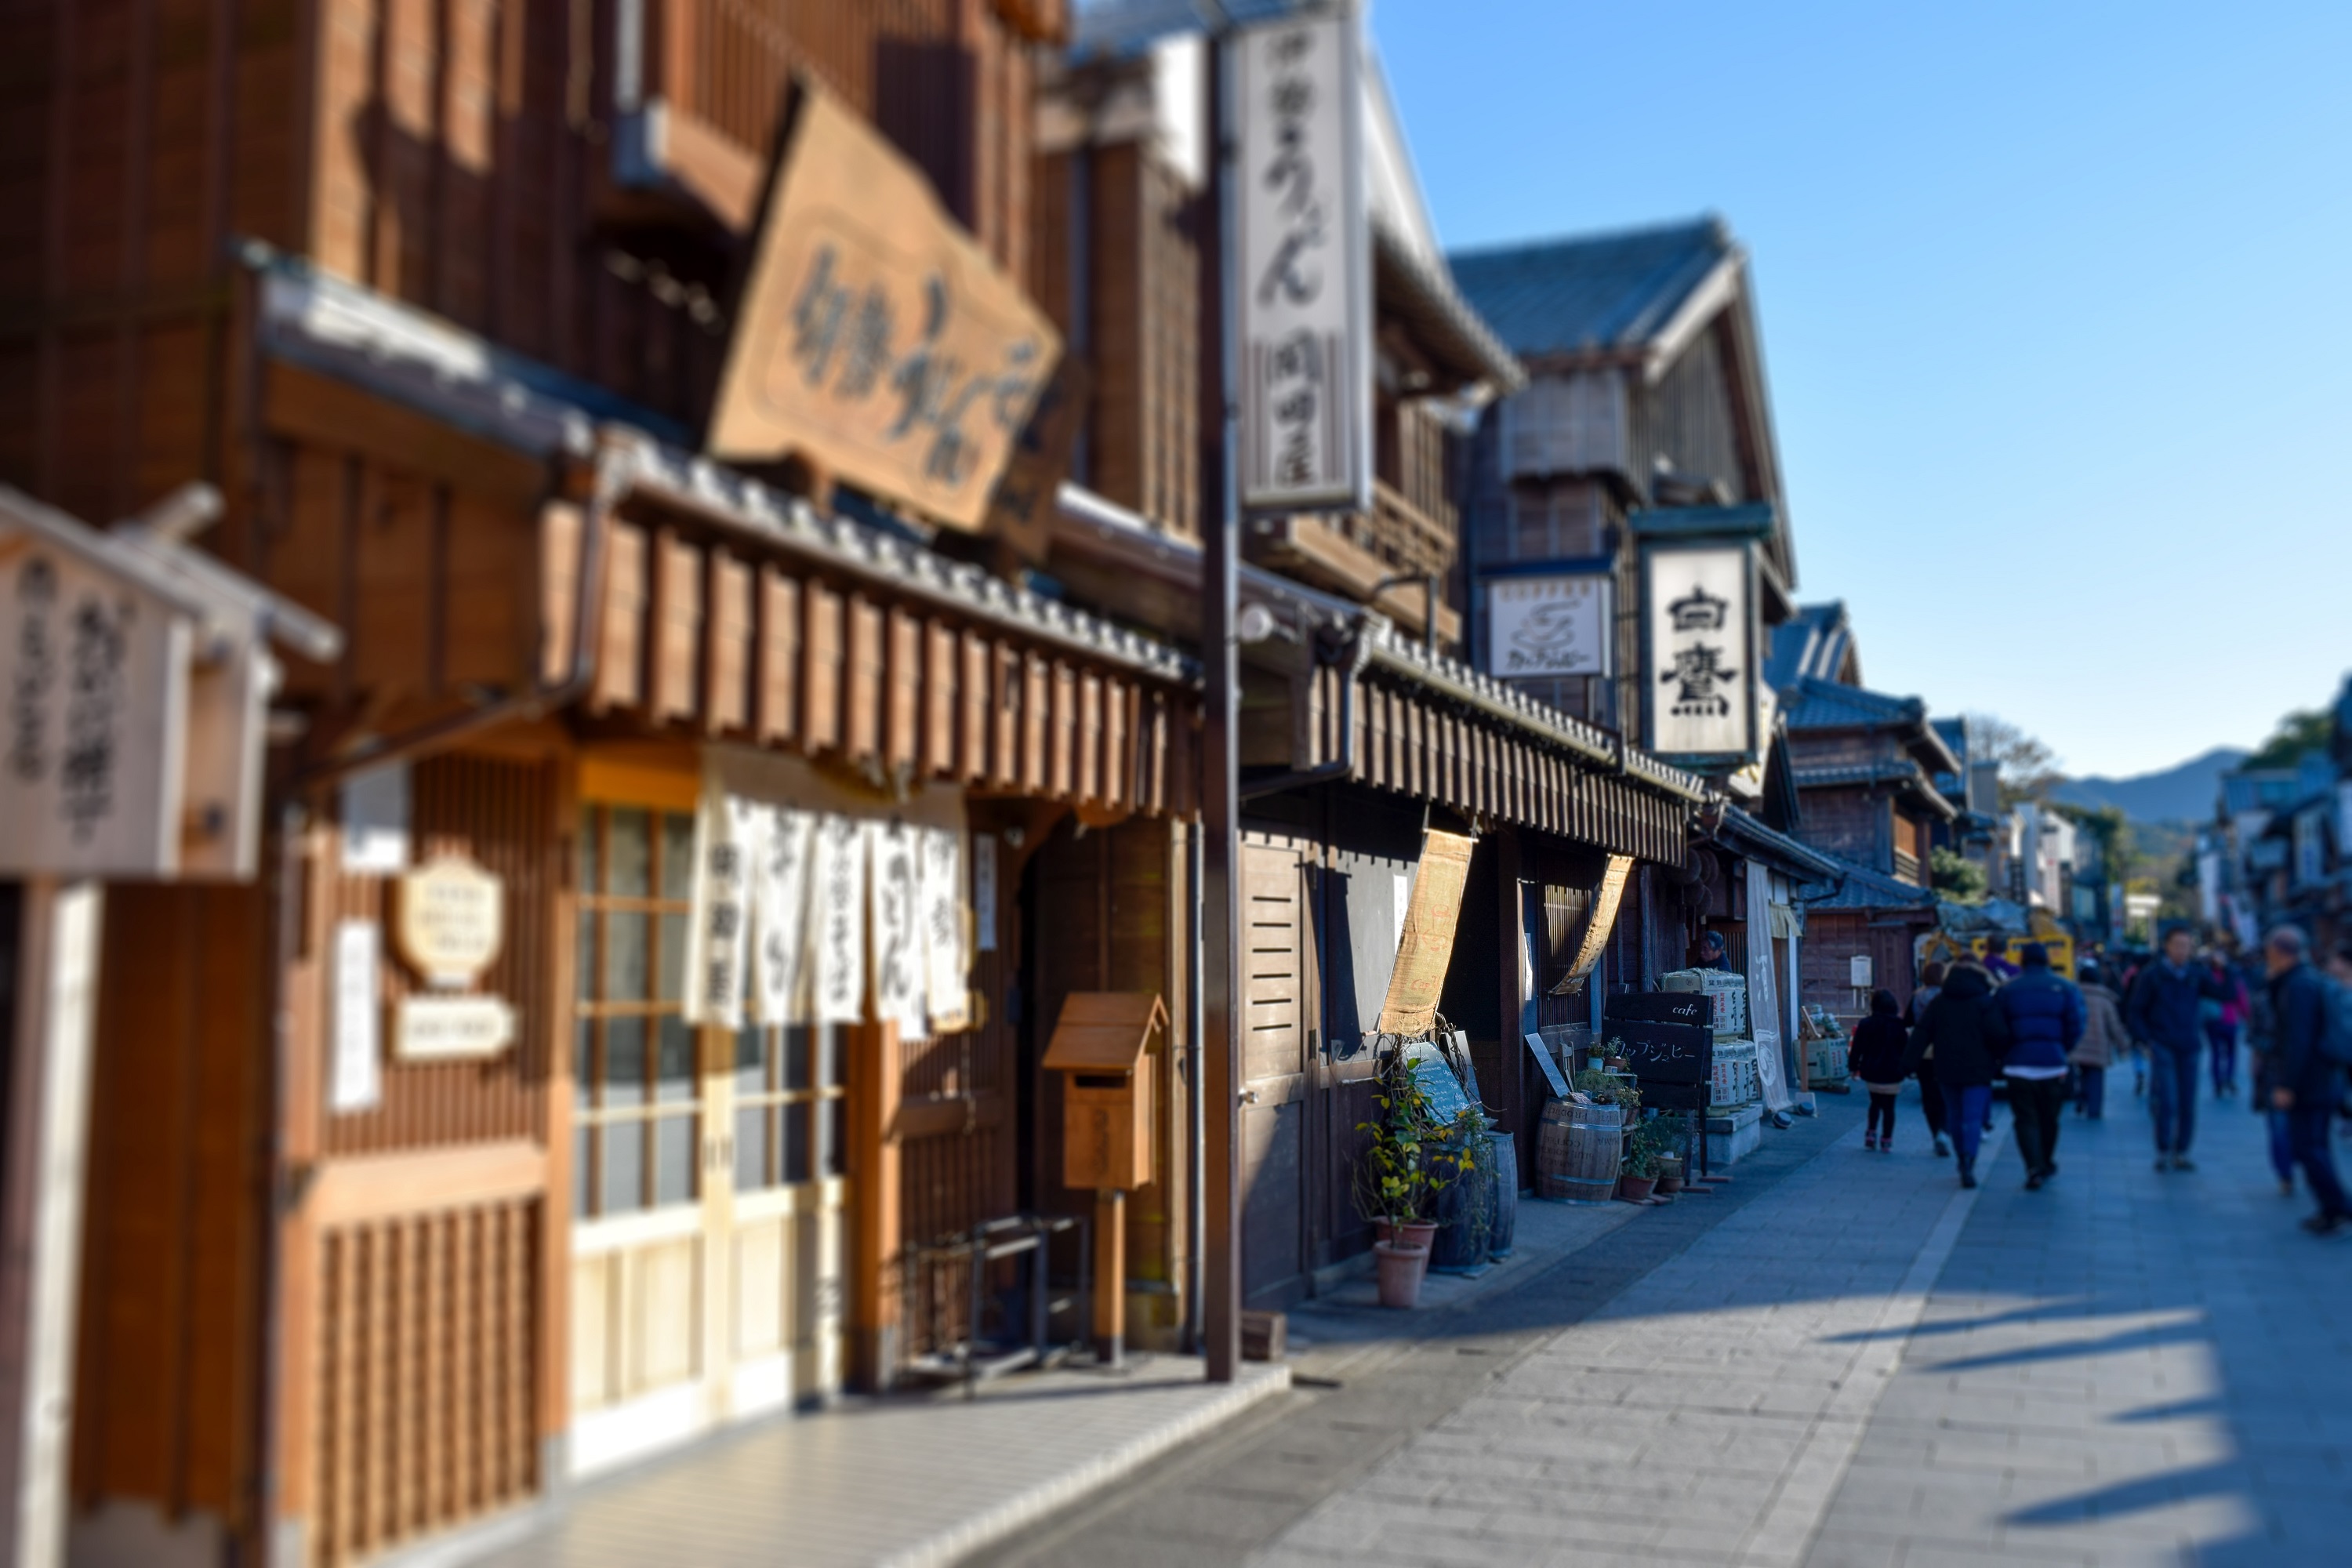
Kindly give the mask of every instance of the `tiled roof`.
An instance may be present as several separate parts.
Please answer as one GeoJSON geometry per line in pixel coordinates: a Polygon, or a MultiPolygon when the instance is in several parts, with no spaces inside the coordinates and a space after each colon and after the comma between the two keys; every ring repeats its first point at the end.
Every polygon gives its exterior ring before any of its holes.
{"type": "Polygon", "coordinates": [[[1738,805],[1727,805],[1717,838],[1735,848],[1755,852],[1759,858],[1778,861],[1818,879],[1828,879],[1843,868],[1833,858],[1773,828],[1738,805]]]}
{"type": "Polygon", "coordinates": [[[994,624],[1172,682],[1197,680],[1198,664],[1179,650],[849,518],[829,513],[682,447],[668,425],[524,358],[492,347],[459,327],[324,273],[256,254],[263,277],[263,342],[267,352],[360,385],[446,423],[528,453],[593,455],[611,492],[648,491],[788,550],[994,624]]]}
{"type": "Polygon", "coordinates": [[[1788,689],[1807,678],[1834,682],[1853,652],[1853,637],[1850,618],[1843,600],[1798,606],[1795,617],[1774,628],[1766,677],[1775,689],[1788,689]]]}
{"type": "Polygon", "coordinates": [[[1454,278],[1472,305],[1515,352],[1524,357],[1641,348],[1662,332],[1685,300],[1735,249],[1723,220],[1711,215],[1696,220],[1604,234],[1455,252],[1451,258],[1454,278]]]}
{"type": "Polygon", "coordinates": [[[1801,788],[1861,784],[1891,781],[1923,782],[1921,772],[1916,764],[1906,760],[1886,760],[1877,762],[1793,770],[1793,776],[1801,788]]]}
{"type": "Polygon", "coordinates": [[[1918,698],[1903,698],[1804,676],[1783,689],[1790,731],[1925,723],[1926,705],[1918,698]]]}
{"type": "Polygon", "coordinates": [[[1829,857],[1843,884],[1827,898],[1807,900],[1808,910],[1932,909],[1938,900],[1932,889],[1912,885],[1840,857],[1829,857]]]}
{"type": "Polygon", "coordinates": [[[1908,785],[1916,791],[1925,805],[1948,820],[1956,816],[1957,807],[1939,792],[1935,789],[1927,772],[1914,760],[1904,758],[1792,771],[1799,790],[1894,783],[1908,785]]]}

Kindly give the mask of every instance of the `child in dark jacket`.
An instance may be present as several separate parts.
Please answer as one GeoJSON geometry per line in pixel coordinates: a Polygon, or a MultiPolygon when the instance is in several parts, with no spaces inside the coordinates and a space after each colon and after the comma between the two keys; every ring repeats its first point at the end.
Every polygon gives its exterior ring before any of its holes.
{"type": "Polygon", "coordinates": [[[1850,1048],[1850,1071],[1862,1081],[1870,1095],[1864,1148],[1891,1152],[1898,1096],[1903,1079],[1907,1037],[1895,995],[1881,988],[1872,997],[1870,1015],[1856,1026],[1850,1048]]]}

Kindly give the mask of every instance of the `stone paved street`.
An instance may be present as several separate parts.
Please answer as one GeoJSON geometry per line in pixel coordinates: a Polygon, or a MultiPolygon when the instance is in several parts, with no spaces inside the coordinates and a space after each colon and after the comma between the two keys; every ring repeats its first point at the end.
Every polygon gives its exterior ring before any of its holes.
{"type": "Polygon", "coordinates": [[[1433,1338],[1297,1393],[1173,1466],[1158,1484],[1032,1533],[1003,1563],[1233,1562],[1328,1563],[2323,1563],[2352,1557],[2352,1367],[2340,1306],[2352,1284],[2352,1249],[2297,1231],[2305,1203],[2278,1196],[2255,1119],[2238,1105],[2205,1106],[2197,1173],[2153,1173],[2147,1119],[2121,1074],[2105,1123],[2067,1119],[2055,1183],[2028,1194],[2003,1128],[1979,1164],[1985,1185],[1965,1194],[1920,1137],[1916,1103],[1906,1098],[1901,1152],[1864,1152],[1858,1104],[1828,1100],[1822,1125],[1769,1139],[1736,1206],[1710,1218],[1701,1199],[1641,1215],[1517,1292],[1494,1323],[1433,1338]],[[1688,1226],[1670,1251],[1627,1278],[1612,1250],[1671,1224],[1688,1226]],[[1438,1370],[1447,1360],[1478,1366],[1449,1381],[1438,1370]]]}

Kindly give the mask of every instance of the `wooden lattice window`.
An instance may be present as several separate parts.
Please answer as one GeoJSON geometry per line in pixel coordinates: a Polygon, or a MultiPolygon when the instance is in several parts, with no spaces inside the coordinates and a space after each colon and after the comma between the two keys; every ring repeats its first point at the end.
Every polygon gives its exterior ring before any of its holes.
{"type": "Polygon", "coordinates": [[[733,1165],[737,1190],[748,1192],[845,1175],[845,1166],[847,1030],[842,1026],[747,1026],[735,1037],[733,1165]]]}
{"type": "Polygon", "coordinates": [[[681,1016],[695,824],[690,814],[615,805],[583,806],[580,846],[574,1213],[583,1219],[695,1202],[698,1197],[702,1104],[696,1029],[681,1016]]]}

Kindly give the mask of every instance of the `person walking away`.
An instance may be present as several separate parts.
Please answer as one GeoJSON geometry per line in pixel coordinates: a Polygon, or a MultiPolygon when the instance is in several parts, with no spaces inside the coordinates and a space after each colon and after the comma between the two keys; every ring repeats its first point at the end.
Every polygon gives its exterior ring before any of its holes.
{"type": "Polygon", "coordinates": [[[2352,1210],[2334,1167],[2328,1134],[2341,1089],[2340,1067],[2331,1054],[2329,981],[2308,963],[2308,942],[2300,929],[2284,924],[2273,930],[2264,942],[2275,1034],[2271,1072],[2273,1105],[2288,1115],[2292,1151],[2318,1208],[2303,1225],[2316,1235],[2330,1235],[2352,1223],[2352,1210]]]}
{"type": "Polygon", "coordinates": [[[2005,933],[1996,931],[1987,936],[1981,963],[1990,979],[1998,986],[2016,978],[2022,971],[2007,957],[2008,939],[2005,933]]]}
{"type": "Polygon", "coordinates": [[[1951,964],[1942,988],[1911,1034],[1905,1065],[1907,1071],[1926,1070],[1933,1073],[1944,1094],[1963,1188],[1976,1186],[1975,1162],[1990,1101],[1990,1087],[2000,1055],[2008,1044],[2007,1025],[1994,998],[1991,980],[1980,964],[1966,960],[1951,964]]]}
{"type": "MultiPolygon", "coordinates": [[[[2147,1090],[2148,1055],[2147,1045],[2130,1027],[2126,1021],[2127,1048],[2134,1074],[2134,1097],[2144,1098],[2147,1090]]],[[[2118,997],[2128,999],[2133,994],[2138,980],[2145,969],[2145,963],[2127,958],[2117,991],[2118,997]]],[[[2126,1004],[2126,1020],[2129,1014],[2126,1004]]]]}
{"type": "Polygon", "coordinates": [[[2122,1020],[2118,994],[2105,984],[2105,970],[2101,966],[2086,964],[2081,968],[2079,988],[2084,1009],[2084,1026],[2081,1037],[2067,1055],[2077,1077],[2076,1113],[2089,1120],[2103,1120],[2106,1072],[2116,1052],[2129,1049],[2129,1040],[2122,1020]]]}
{"type": "MultiPolygon", "coordinates": [[[[1950,1147],[1947,1140],[1947,1101],[1933,1071],[1931,1048],[1927,1059],[1916,1069],[1920,1089],[1920,1103],[1933,1140],[1933,1152],[1938,1157],[1949,1157],[1950,1147]]],[[[1905,1019],[1906,1027],[1915,1028],[1944,985],[1948,966],[1942,961],[1932,961],[1921,969],[1922,984],[1914,994],[1905,1019]]]]}
{"type": "Polygon", "coordinates": [[[2205,999],[2221,1000],[2220,990],[2206,970],[2193,963],[2194,938],[2187,927],[2176,927],[2165,934],[2160,954],[2143,969],[2126,1005],[2126,1020],[2135,1037],[2148,1047],[2149,1101],[2159,1171],[2194,1171],[2189,1152],[2193,1140],[2199,1058],[2204,1038],[2199,1005],[2205,999]]]}
{"type": "Polygon", "coordinates": [[[2067,1092],[2068,1056],[2084,1033],[2085,1015],[2083,996],[2074,984],[2053,971],[2046,945],[2035,941],[2022,947],[2021,974],[1995,994],[2011,1040],[2004,1063],[2018,1149],[2027,1169],[2026,1189],[2037,1190],[2059,1172],[2055,1153],[2067,1092]]]}
{"type": "Polygon", "coordinates": [[[2291,1198],[2295,1192],[2294,1165],[2289,1115],[2274,1106],[2273,1092],[2278,1086],[2275,1069],[2275,1032],[2269,989],[2265,951],[2258,947],[2244,955],[2245,972],[2253,974],[2253,983],[2248,989],[2248,1005],[2243,1038],[2249,1059],[2253,1089],[2252,1109],[2263,1120],[2268,1153],[2281,1196],[2291,1198]]]}
{"type": "Polygon", "coordinates": [[[1869,1095],[1864,1149],[1892,1152],[1898,1100],[1907,1048],[1907,1034],[1901,1021],[1899,1005],[1892,992],[1882,988],[1873,993],[1870,1013],[1856,1026],[1851,1042],[1849,1070],[1862,1082],[1869,1095]]]}
{"type": "Polygon", "coordinates": [[[2248,1003],[2247,988],[2230,964],[2226,952],[2217,949],[2207,957],[2210,976],[2222,995],[2200,1002],[2200,1013],[2210,1054],[2211,1075],[2216,1100],[2233,1098],[2237,1089],[2237,1048],[2248,1003]]]}

